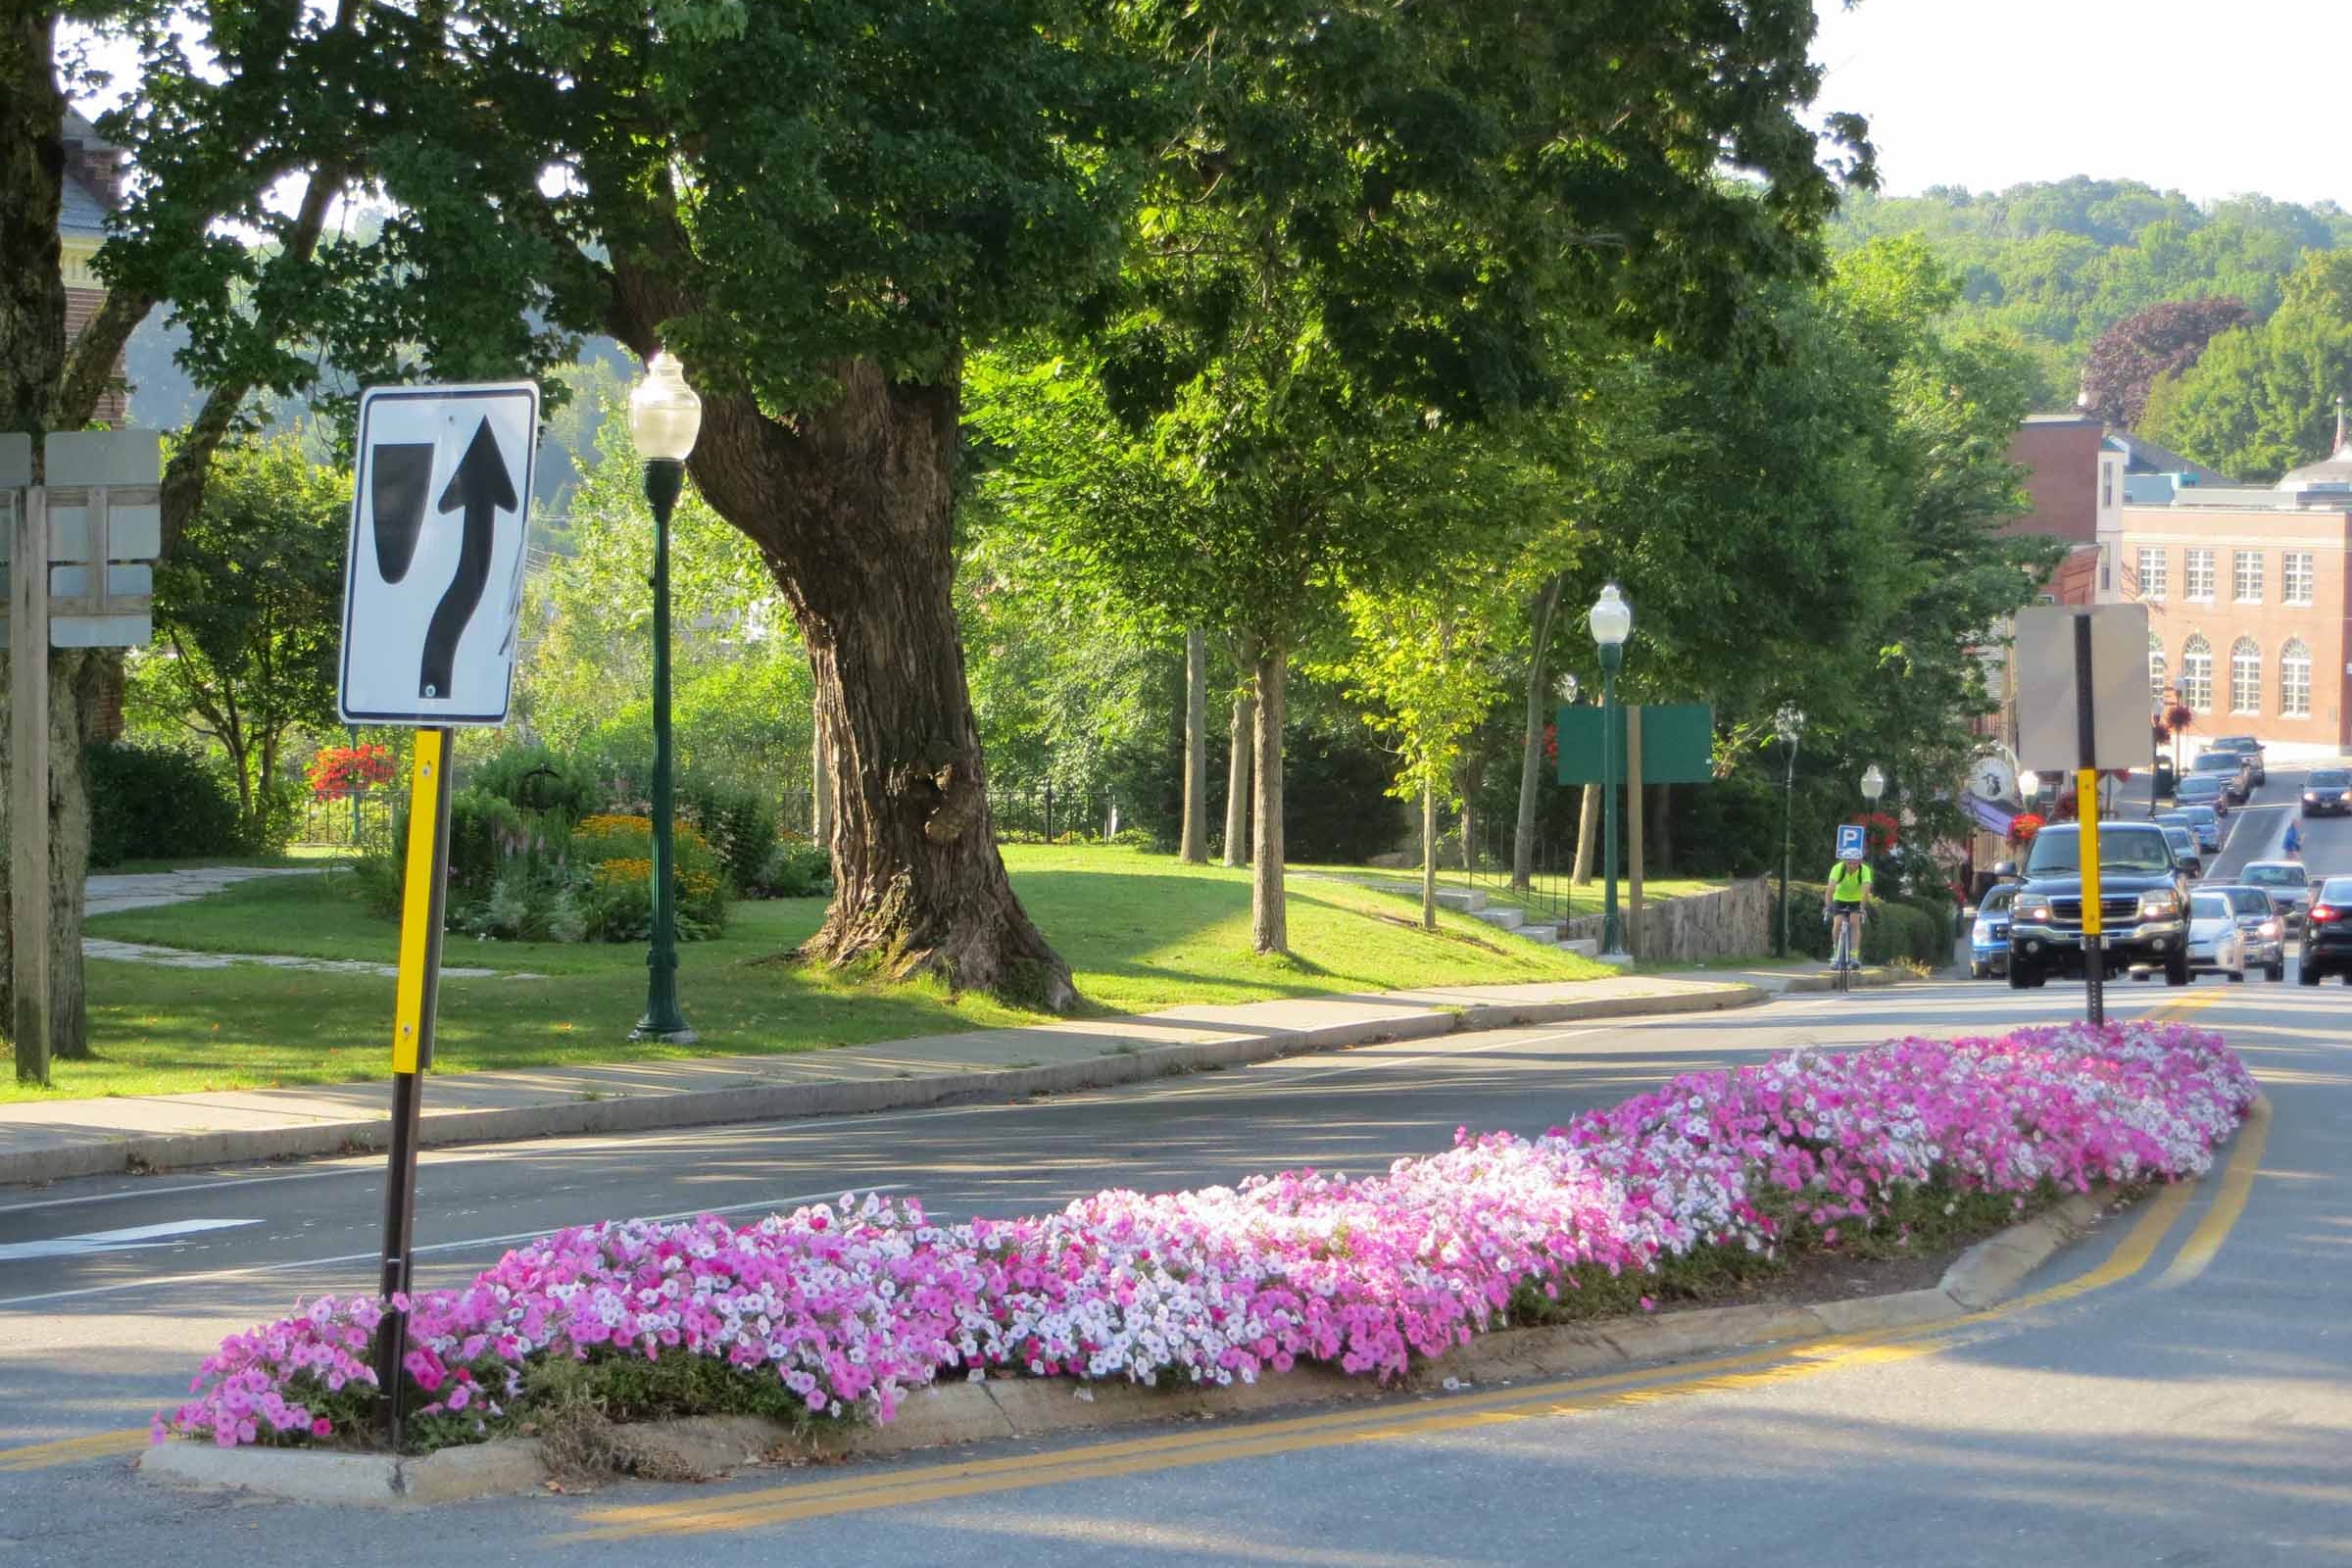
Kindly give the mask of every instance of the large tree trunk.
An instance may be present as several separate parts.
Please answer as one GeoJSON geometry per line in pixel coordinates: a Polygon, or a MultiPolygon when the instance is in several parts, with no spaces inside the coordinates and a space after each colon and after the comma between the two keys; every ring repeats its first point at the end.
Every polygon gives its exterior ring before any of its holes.
{"type": "Polygon", "coordinates": [[[814,709],[811,729],[811,810],[810,833],[812,843],[830,854],[833,835],[833,778],[830,759],[832,750],[825,726],[823,702],[819,699],[812,699],[814,709]]]}
{"type": "Polygon", "coordinates": [[[1555,574],[1537,597],[1532,612],[1532,636],[1526,693],[1526,710],[1513,850],[1512,888],[1524,892],[1530,888],[1535,851],[1545,692],[1545,662],[1551,626],[1565,583],[1565,574],[1555,574]]]}
{"type": "Polygon", "coordinates": [[[1436,805],[1434,773],[1424,777],[1421,806],[1422,867],[1421,874],[1422,921],[1424,929],[1434,931],[1437,925],[1436,867],[1436,805]]]}
{"type": "Polygon", "coordinates": [[[1257,638],[1242,638],[1237,661],[1245,677],[1242,687],[1233,700],[1229,729],[1229,762],[1222,861],[1228,868],[1248,864],[1252,754],[1255,743],[1257,638]]]}
{"type": "Polygon", "coordinates": [[[1204,864],[1207,858],[1206,726],[1207,651],[1205,634],[1197,628],[1186,635],[1183,794],[1179,855],[1184,863],[1204,864]]]}
{"type": "MultiPolygon", "coordinates": [[[[1064,1010],[1076,1001],[1067,966],[1046,942],[1015,898],[997,849],[953,598],[952,522],[960,386],[895,383],[870,362],[836,365],[840,395],[788,425],[766,417],[746,395],[720,392],[707,398],[704,430],[689,466],[706,500],[758,544],[795,613],[810,658],[836,815],[831,845],[836,894],[824,925],[802,952],[835,968],[873,959],[895,978],[937,973],[955,987],[989,990],[1029,1004],[1064,1010]]],[[[632,342],[642,355],[655,348],[648,319],[632,342]]]]}
{"type": "Polygon", "coordinates": [[[1258,954],[1287,953],[1287,912],[1284,895],[1284,800],[1283,735],[1286,710],[1287,649],[1276,641],[1264,642],[1256,660],[1254,845],[1252,894],[1252,946],[1258,954]]]}

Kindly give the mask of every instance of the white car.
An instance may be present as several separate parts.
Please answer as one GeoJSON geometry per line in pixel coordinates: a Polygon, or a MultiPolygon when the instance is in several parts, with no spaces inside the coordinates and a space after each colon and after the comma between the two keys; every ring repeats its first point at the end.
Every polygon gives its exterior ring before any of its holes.
{"type": "Polygon", "coordinates": [[[2245,982],[2247,959],[2245,940],[2230,899],[2220,892],[2193,891],[2187,943],[2190,973],[2225,973],[2233,984],[2245,982]]]}

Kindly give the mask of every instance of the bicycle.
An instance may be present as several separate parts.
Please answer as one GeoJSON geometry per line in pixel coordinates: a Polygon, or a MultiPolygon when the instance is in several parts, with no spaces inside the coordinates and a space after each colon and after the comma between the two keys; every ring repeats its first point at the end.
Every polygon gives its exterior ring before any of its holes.
{"type": "Polygon", "coordinates": [[[1833,989],[1839,995],[1850,995],[1852,975],[1860,968],[1859,947],[1859,929],[1863,911],[1860,904],[1845,906],[1833,905],[1831,911],[1833,930],[1833,989]]]}

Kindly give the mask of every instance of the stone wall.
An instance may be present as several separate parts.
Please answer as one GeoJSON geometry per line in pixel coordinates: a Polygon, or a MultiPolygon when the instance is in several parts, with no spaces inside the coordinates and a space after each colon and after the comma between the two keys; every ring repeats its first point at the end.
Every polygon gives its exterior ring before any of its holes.
{"type": "MultiPolygon", "coordinates": [[[[1768,877],[1734,883],[1723,891],[1658,903],[1645,901],[1639,930],[1631,930],[1628,948],[1639,960],[1666,964],[1685,964],[1728,958],[1761,956],[1770,951],[1775,883],[1768,877]]],[[[1563,939],[1599,942],[1604,918],[1595,913],[1565,921],[1560,934],[1563,939]]]]}

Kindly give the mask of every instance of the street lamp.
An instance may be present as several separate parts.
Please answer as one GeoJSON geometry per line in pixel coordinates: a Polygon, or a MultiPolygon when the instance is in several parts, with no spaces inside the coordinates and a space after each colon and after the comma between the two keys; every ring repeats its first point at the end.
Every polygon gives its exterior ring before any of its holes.
{"type": "Polygon", "coordinates": [[[1603,838],[1605,888],[1602,957],[1623,960],[1617,891],[1617,789],[1620,760],[1617,756],[1617,722],[1614,679],[1622,660],[1622,648],[1632,625],[1632,612],[1615,583],[1608,583],[1590,612],[1589,624],[1598,650],[1603,675],[1603,745],[1604,809],[1603,838]]]}
{"type": "Polygon", "coordinates": [[[694,1044],[697,1037],[684,1019],[677,1001],[670,688],[669,579],[669,524],[683,484],[685,461],[695,445],[701,418],[701,401],[685,380],[678,360],[664,352],[656,352],[629,400],[629,427],[638,452],[646,463],[645,491],[655,518],[653,723],[655,748],[653,787],[652,937],[648,957],[649,985],[647,1009],[630,1038],[676,1044],[694,1044]]]}
{"type": "Polygon", "coordinates": [[[1867,767],[1860,781],[1861,792],[1866,801],[1874,807],[1884,794],[1886,779],[1879,766],[1875,762],[1867,767]]]}
{"type": "Polygon", "coordinates": [[[1803,711],[1792,704],[1784,704],[1775,715],[1776,734],[1785,749],[1786,768],[1784,829],[1784,858],[1779,897],[1780,916],[1776,956],[1787,957],[1789,934],[1788,893],[1790,866],[1793,773],[1794,760],[1805,720],[1803,711]]]}

